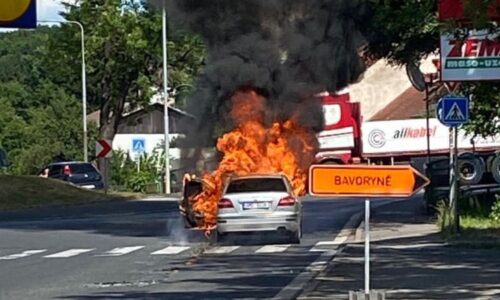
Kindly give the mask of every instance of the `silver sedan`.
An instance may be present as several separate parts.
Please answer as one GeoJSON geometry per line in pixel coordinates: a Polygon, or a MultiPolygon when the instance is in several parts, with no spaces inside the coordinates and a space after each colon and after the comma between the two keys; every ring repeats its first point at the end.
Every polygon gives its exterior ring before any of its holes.
{"type": "Polygon", "coordinates": [[[302,234],[301,221],[301,203],[293,193],[291,185],[286,176],[280,175],[254,175],[239,177],[232,177],[225,186],[222,198],[219,200],[218,207],[219,210],[217,222],[217,230],[219,234],[235,232],[278,231],[288,235],[292,243],[300,243],[300,239],[302,234]]]}

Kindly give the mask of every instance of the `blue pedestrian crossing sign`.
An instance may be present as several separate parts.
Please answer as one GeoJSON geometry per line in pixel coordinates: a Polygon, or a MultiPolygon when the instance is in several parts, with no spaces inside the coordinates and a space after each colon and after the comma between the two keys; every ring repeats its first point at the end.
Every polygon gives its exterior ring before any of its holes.
{"type": "Polygon", "coordinates": [[[438,102],[437,109],[437,116],[440,122],[444,125],[450,127],[456,127],[465,123],[469,121],[469,101],[467,97],[445,96],[438,102]]]}
{"type": "Polygon", "coordinates": [[[137,138],[132,140],[132,151],[135,153],[141,153],[145,152],[145,148],[146,142],[144,138],[137,138]]]}

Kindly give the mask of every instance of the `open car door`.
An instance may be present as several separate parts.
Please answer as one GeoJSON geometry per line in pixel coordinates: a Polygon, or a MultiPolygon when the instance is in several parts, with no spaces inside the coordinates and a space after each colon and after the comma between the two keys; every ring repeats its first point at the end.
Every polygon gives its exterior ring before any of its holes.
{"type": "Polygon", "coordinates": [[[193,205],[195,201],[195,197],[203,191],[203,187],[204,183],[201,179],[191,179],[187,180],[185,179],[184,181],[182,198],[180,204],[179,208],[182,215],[183,215],[185,227],[188,228],[195,228],[201,226],[203,223],[203,214],[193,211],[193,205]]]}

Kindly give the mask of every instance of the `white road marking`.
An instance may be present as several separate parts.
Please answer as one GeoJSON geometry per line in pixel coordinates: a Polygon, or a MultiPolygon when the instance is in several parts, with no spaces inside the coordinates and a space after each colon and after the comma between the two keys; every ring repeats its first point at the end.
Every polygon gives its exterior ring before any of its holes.
{"type": "Polygon", "coordinates": [[[292,245],[286,244],[288,245],[267,245],[260,248],[256,250],[256,253],[276,253],[283,252],[292,245]]]}
{"type": "Polygon", "coordinates": [[[207,254],[225,254],[230,253],[234,251],[240,247],[238,246],[218,246],[220,247],[215,247],[204,252],[207,254]]]}
{"type": "Polygon", "coordinates": [[[131,246],[127,247],[118,247],[106,252],[102,254],[96,255],[97,256],[121,256],[141,249],[145,247],[143,246],[131,246]]]}
{"type": "Polygon", "coordinates": [[[380,245],[372,246],[373,248],[382,249],[417,249],[429,247],[442,247],[448,245],[447,243],[419,243],[421,244],[403,245],[380,245]]]}
{"type": "Polygon", "coordinates": [[[168,247],[161,249],[151,253],[151,255],[167,255],[178,254],[189,249],[191,247],[183,246],[168,246],[168,247]]]}
{"type": "Polygon", "coordinates": [[[56,253],[49,255],[43,257],[45,258],[66,258],[76,256],[83,253],[89,252],[95,250],[95,248],[91,248],[93,249],[72,249],[56,253]]]}
{"type": "Polygon", "coordinates": [[[332,241],[320,241],[316,243],[314,247],[309,250],[309,252],[323,252],[332,251],[338,248],[338,246],[345,242],[347,238],[347,236],[338,236],[332,241]]]}
{"type": "Polygon", "coordinates": [[[42,253],[48,250],[44,249],[41,249],[39,250],[30,250],[24,251],[20,253],[8,255],[6,256],[0,257],[0,260],[10,260],[27,257],[32,255],[42,253]]]}

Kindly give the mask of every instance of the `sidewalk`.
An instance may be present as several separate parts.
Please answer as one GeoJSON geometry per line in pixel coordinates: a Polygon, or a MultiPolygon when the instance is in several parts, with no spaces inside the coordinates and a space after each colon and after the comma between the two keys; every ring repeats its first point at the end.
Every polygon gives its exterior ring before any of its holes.
{"type": "MultiPolygon", "coordinates": [[[[419,197],[415,200],[399,202],[372,210],[372,218],[370,231],[372,240],[371,247],[371,289],[385,291],[386,299],[500,299],[500,251],[451,247],[442,241],[435,225],[425,214],[422,200],[419,197]]],[[[340,254],[336,256],[325,271],[318,275],[298,299],[348,299],[349,291],[358,291],[364,289],[364,233],[360,226],[356,234],[340,254]]]]}

